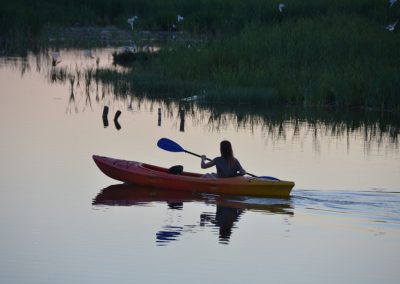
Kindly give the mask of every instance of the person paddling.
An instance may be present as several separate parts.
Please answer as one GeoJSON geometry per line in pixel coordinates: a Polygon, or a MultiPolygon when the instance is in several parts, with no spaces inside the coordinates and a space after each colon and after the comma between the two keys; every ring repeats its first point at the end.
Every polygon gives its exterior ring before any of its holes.
{"type": "MultiPolygon", "coordinates": [[[[225,178],[245,175],[246,171],[242,167],[238,160],[234,157],[231,142],[225,140],[220,143],[220,148],[221,156],[215,158],[209,162],[206,162],[207,157],[204,155],[201,156],[201,168],[204,169],[216,166],[217,170],[216,177],[221,178],[225,178]]],[[[212,177],[216,174],[210,176],[208,173],[205,177],[212,177]]]]}

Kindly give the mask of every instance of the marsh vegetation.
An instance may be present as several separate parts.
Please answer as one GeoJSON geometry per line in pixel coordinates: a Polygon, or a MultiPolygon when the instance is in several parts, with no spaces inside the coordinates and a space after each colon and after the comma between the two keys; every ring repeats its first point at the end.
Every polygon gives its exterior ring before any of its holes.
{"type": "Polygon", "coordinates": [[[214,103],[256,104],[266,107],[273,105],[322,106],[364,109],[398,110],[400,105],[400,76],[398,70],[400,59],[399,43],[396,22],[400,16],[400,4],[383,1],[365,0],[347,1],[341,0],[329,1],[313,0],[301,1],[287,0],[281,8],[278,1],[251,0],[247,2],[222,0],[194,1],[153,1],[149,3],[143,0],[129,1],[125,0],[77,1],[36,1],[31,5],[26,5],[27,1],[19,0],[5,3],[0,9],[0,31],[4,48],[7,38],[19,42],[21,46],[35,37],[44,38],[56,28],[90,26],[117,26],[132,40],[144,45],[140,33],[144,30],[167,33],[158,56],[145,56],[147,60],[133,60],[131,64],[123,62],[131,68],[129,72],[119,73],[114,70],[104,69],[97,73],[99,79],[120,86],[122,80],[124,88],[133,86],[147,92],[156,93],[161,97],[178,97],[197,96],[214,103]],[[190,36],[179,37],[183,33],[190,36]],[[135,19],[128,23],[126,19],[135,19]]]}

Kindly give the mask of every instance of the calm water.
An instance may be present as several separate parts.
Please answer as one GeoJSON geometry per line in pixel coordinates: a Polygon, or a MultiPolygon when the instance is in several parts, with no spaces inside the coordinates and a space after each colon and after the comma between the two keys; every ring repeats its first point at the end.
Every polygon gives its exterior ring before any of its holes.
{"type": "MultiPolygon", "coordinates": [[[[93,50],[94,58],[86,57],[83,50],[61,50],[60,63],[53,68],[48,54],[30,55],[26,58],[2,58],[0,68],[1,191],[0,208],[0,283],[173,283],[244,283],[397,283],[399,276],[398,263],[400,252],[400,159],[398,121],[374,114],[378,119],[361,118],[350,114],[346,119],[330,118],[328,109],[323,116],[294,114],[277,116],[257,111],[235,114],[226,107],[156,101],[115,95],[113,88],[94,81],[86,81],[83,70],[112,65],[111,49],[93,50]],[[231,139],[237,157],[249,172],[261,175],[269,175],[297,182],[290,199],[278,199],[177,194],[122,185],[104,176],[94,165],[90,155],[97,154],[142,161],[167,167],[181,163],[188,171],[203,172],[196,157],[178,153],[169,153],[157,148],[156,143],[160,137],[170,137],[188,150],[211,157],[218,155],[218,145],[221,139],[231,139]],[[108,127],[104,126],[101,116],[105,104],[110,108],[108,127]],[[122,111],[118,125],[113,124],[113,116],[117,110],[122,111]],[[67,74],[76,74],[73,89],[67,74]],[[185,120],[178,114],[179,107],[186,109],[185,120]],[[82,73],[78,84],[77,70],[82,73]]],[[[281,114],[288,110],[274,110],[281,114]]]]}

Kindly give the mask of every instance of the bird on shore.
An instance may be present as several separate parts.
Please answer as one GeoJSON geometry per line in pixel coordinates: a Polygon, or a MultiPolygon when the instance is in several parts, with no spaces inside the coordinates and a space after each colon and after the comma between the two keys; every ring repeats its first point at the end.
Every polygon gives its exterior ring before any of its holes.
{"type": "Polygon", "coordinates": [[[127,22],[131,27],[132,31],[133,29],[133,27],[135,22],[138,18],[138,16],[134,16],[130,18],[128,18],[127,22]]]}
{"type": "Polygon", "coordinates": [[[390,8],[398,1],[396,0],[389,0],[389,5],[390,3],[389,8],[390,8]]]}
{"type": "Polygon", "coordinates": [[[286,6],[285,4],[281,3],[278,5],[278,9],[280,13],[283,13],[283,11],[286,6]]]}
{"type": "Polygon", "coordinates": [[[398,22],[398,20],[392,24],[387,25],[386,28],[388,31],[393,32],[395,29],[398,22]]]}
{"type": "Polygon", "coordinates": [[[178,14],[177,17],[177,21],[178,23],[184,20],[184,17],[178,14]]]}

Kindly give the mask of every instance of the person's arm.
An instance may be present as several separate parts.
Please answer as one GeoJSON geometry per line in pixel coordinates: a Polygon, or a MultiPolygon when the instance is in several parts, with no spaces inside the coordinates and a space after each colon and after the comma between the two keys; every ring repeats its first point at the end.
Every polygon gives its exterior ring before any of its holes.
{"type": "Polygon", "coordinates": [[[206,162],[206,157],[207,156],[203,155],[201,157],[201,168],[204,169],[209,168],[213,166],[215,166],[215,164],[214,160],[209,161],[211,162],[206,162]]]}

